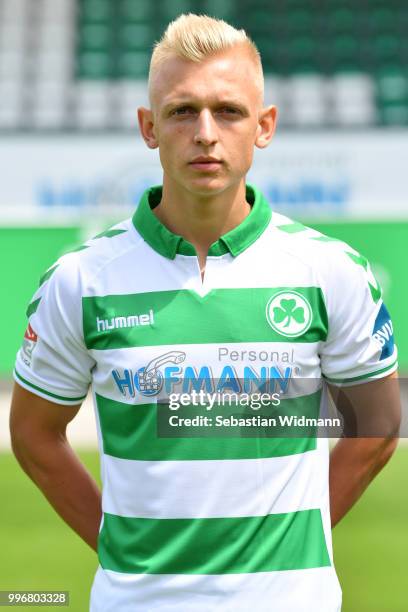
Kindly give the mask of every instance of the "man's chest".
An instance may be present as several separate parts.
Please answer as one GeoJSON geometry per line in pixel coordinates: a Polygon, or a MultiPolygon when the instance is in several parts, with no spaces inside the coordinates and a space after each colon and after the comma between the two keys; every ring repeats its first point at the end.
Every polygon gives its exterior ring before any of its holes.
{"type": "Polygon", "coordinates": [[[133,398],[137,401],[177,389],[182,392],[198,391],[251,392],[260,388],[273,392],[278,388],[285,388],[292,377],[312,378],[320,376],[319,346],[327,337],[327,318],[321,288],[313,286],[294,286],[213,288],[203,296],[192,289],[183,288],[171,290],[83,297],[84,340],[97,364],[93,373],[95,389],[113,396],[133,398]]]}

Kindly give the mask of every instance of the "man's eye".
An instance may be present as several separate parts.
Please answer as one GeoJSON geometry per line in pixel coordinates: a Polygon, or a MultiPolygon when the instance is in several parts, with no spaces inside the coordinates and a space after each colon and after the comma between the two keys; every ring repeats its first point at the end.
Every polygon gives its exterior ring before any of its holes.
{"type": "Polygon", "coordinates": [[[221,107],[219,110],[219,112],[226,114],[235,114],[233,115],[240,114],[240,113],[239,109],[233,107],[229,107],[227,106],[225,107],[221,107]]]}
{"type": "Polygon", "coordinates": [[[184,106],[186,107],[183,107],[177,108],[172,111],[172,115],[179,116],[185,115],[190,113],[194,111],[193,110],[191,107],[184,106]]]}

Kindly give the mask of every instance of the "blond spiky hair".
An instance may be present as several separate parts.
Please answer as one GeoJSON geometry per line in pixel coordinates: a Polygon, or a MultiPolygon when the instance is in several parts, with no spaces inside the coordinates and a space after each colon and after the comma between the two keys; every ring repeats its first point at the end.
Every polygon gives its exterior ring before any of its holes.
{"type": "Polygon", "coordinates": [[[260,89],[263,95],[263,75],[260,55],[256,46],[243,29],[239,30],[222,20],[203,15],[189,14],[181,14],[177,19],[170,23],[159,42],[155,44],[150,64],[149,77],[149,93],[151,89],[152,76],[160,64],[170,56],[175,55],[194,62],[200,62],[212,55],[228,50],[238,45],[245,45],[253,59],[257,70],[256,74],[260,89]]]}

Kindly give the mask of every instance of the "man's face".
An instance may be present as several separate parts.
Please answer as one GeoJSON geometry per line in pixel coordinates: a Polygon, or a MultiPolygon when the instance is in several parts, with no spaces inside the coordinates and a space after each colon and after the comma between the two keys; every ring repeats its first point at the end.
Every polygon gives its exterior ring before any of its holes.
{"type": "Polygon", "coordinates": [[[220,193],[243,180],[252,163],[254,145],[265,147],[257,141],[261,132],[262,100],[255,64],[246,48],[238,46],[233,49],[210,57],[198,64],[175,56],[169,58],[162,63],[153,77],[151,92],[152,112],[152,139],[148,144],[152,147],[158,146],[166,182],[176,188],[181,188],[197,195],[207,196],[220,193]]]}

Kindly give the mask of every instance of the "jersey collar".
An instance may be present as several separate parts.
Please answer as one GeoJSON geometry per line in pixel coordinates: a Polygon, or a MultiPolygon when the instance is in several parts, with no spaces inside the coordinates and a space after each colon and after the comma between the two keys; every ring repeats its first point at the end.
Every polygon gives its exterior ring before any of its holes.
{"type": "MultiPolygon", "coordinates": [[[[197,255],[194,246],[182,237],[173,233],[162,224],[151,210],[160,203],[162,192],[162,186],[154,186],[144,192],[132,219],[136,230],[153,249],[162,255],[173,260],[177,254],[192,256],[197,255]]],[[[210,246],[208,256],[220,256],[229,252],[235,257],[246,249],[259,238],[268,225],[272,214],[269,204],[259,190],[252,186],[246,185],[246,199],[252,206],[250,214],[236,227],[222,236],[210,246]]]]}

